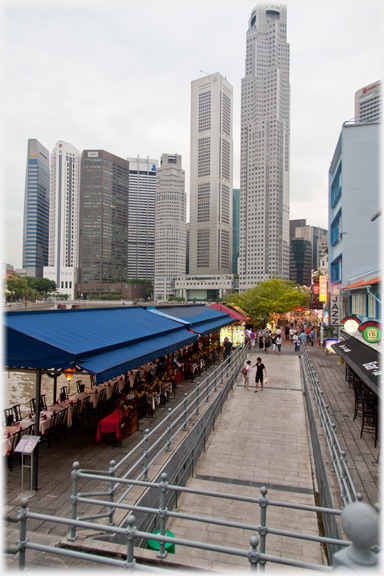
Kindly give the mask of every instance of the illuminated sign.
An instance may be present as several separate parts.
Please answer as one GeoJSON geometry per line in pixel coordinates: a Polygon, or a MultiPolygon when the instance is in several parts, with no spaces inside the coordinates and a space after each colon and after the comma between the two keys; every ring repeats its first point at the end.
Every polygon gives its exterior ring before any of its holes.
{"type": "Polygon", "coordinates": [[[323,302],[327,302],[327,276],[320,276],[319,281],[319,300],[323,302]]]}
{"type": "Polygon", "coordinates": [[[366,341],[369,343],[376,343],[380,341],[381,337],[381,326],[378,322],[374,321],[368,321],[359,325],[359,331],[361,332],[364,339],[366,341]]]}
{"type": "Polygon", "coordinates": [[[319,290],[320,288],[318,283],[314,283],[313,285],[312,283],[311,289],[314,294],[319,294],[319,290]]]}
{"type": "Polygon", "coordinates": [[[345,317],[342,320],[343,328],[347,333],[351,334],[355,333],[358,329],[360,323],[360,319],[357,317],[353,315],[345,317]]]}

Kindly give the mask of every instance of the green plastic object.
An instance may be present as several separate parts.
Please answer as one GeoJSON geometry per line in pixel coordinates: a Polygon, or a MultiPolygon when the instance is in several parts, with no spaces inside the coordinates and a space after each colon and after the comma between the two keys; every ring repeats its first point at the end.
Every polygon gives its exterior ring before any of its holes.
{"type": "MultiPolygon", "coordinates": [[[[157,540],[149,539],[148,539],[147,543],[149,549],[158,551],[160,548],[160,544],[157,540]]],[[[170,542],[166,542],[165,545],[165,551],[169,553],[174,554],[175,552],[175,544],[174,544],[170,542]]],[[[167,530],[166,529],[165,534],[165,535],[169,537],[174,537],[174,534],[167,530]]],[[[152,533],[155,534],[160,534],[160,530],[157,530],[152,533]]]]}

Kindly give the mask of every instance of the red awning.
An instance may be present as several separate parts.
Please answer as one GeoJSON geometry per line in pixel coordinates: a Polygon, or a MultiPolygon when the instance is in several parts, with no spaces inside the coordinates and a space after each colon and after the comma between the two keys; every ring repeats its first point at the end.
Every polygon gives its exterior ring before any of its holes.
{"type": "Polygon", "coordinates": [[[233,318],[239,321],[245,320],[246,316],[243,315],[238,312],[219,303],[217,303],[209,306],[209,307],[225,313],[232,317],[233,318]]]}
{"type": "Polygon", "coordinates": [[[358,282],[351,284],[341,288],[340,290],[347,290],[376,284],[380,282],[381,281],[381,277],[380,276],[369,280],[362,280],[358,282]]]}

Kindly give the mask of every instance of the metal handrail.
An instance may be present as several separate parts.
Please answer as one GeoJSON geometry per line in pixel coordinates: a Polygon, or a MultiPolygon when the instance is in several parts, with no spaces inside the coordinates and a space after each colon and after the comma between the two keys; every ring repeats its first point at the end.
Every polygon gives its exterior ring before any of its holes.
{"type": "Polygon", "coordinates": [[[336,424],[331,421],[329,410],[329,406],[325,403],[324,394],[320,387],[320,383],[317,376],[307,350],[303,349],[304,366],[309,379],[314,398],[322,427],[323,427],[325,439],[325,444],[329,449],[332,465],[331,471],[335,473],[340,489],[343,507],[347,504],[356,501],[361,501],[363,497],[356,489],[349,470],[346,457],[346,453],[341,447],[336,431],[336,424]]]}

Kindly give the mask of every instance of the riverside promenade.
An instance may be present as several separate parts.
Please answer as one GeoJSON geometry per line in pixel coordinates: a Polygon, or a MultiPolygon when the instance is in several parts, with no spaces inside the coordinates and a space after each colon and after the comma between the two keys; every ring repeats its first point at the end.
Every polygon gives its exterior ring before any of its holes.
{"type": "MultiPolygon", "coordinates": [[[[268,499],[313,505],[315,486],[311,465],[311,453],[298,357],[290,343],[284,342],[282,356],[267,354],[256,349],[247,355],[254,365],[259,355],[268,370],[268,384],[255,395],[255,367],[251,372],[250,391],[244,390],[242,374],[238,379],[208,440],[205,451],[200,458],[188,486],[202,489],[255,497],[260,497],[260,486],[266,486],[268,499]]],[[[156,419],[151,418],[140,421],[140,430],[122,441],[122,447],[112,447],[105,438],[99,443],[94,442],[98,418],[95,414],[89,424],[77,430],[68,432],[67,437],[48,449],[46,445],[41,447],[39,475],[39,492],[28,501],[31,511],[70,517],[71,471],[73,461],[78,460],[83,468],[106,469],[111,459],[119,460],[141,440],[145,428],[153,428],[164,414],[196,386],[196,381],[183,383],[176,391],[176,398],[156,413],[156,419]]],[[[193,495],[183,495],[178,502],[178,511],[258,525],[260,520],[259,507],[229,500],[221,500],[193,495]]],[[[179,537],[248,549],[252,532],[169,518],[166,528],[179,537]]],[[[249,562],[228,555],[176,546],[176,555],[168,554],[166,561],[171,565],[227,573],[249,571],[249,562]]],[[[266,553],[319,563],[324,562],[320,544],[268,534],[266,553]]],[[[319,530],[316,517],[313,513],[276,508],[269,506],[267,516],[267,526],[293,531],[318,535],[319,530]]],[[[82,568],[103,569],[103,567],[89,562],[27,551],[28,570],[40,570],[45,568],[78,570],[82,568]]],[[[33,526],[32,541],[58,546],[67,542],[68,529],[63,526],[43,524],[33,526]]],[[[8,475],[4,486],[6,494],[5,513],[15,516],[19,509],[20,469],[17,463],[8,475]]],[[[126,547],[95,540],[79,540],[79,548],[90,552],[108,555],[124,554],[126,547]]],[[[309,353],[318,363],[329,367],[329,383],[332,384],[332,370],[336,373],[342,386],[343,368],[334,357],[327,357],[323,350],[309,347],[309,353]]],[[[6,540],[8,545],[15,545],[19,535],[16,526],[8,525],[6,540]]],[[[156,552],[135,548],[135,556],[155,560],[156,552]]],[[[6,564],[9,570],[17,568],[17,557],[7,555],[6,564]]],[[[298,571],[283,566],[267,564],[267,571],[298,571]]],[[[362,440],[362,452],[369,453],[371,439],[369,435],[362,440]]],[[[363,492],[365,487],[356,484],[357,489],[363,492]]],[[[372,494],[373,503],[379,500],[372,494]]],[[[317,375],[322,382],[320,369],[317,375]]],[[[330,406],[333,400],[330,394],[330,406]]]]}

